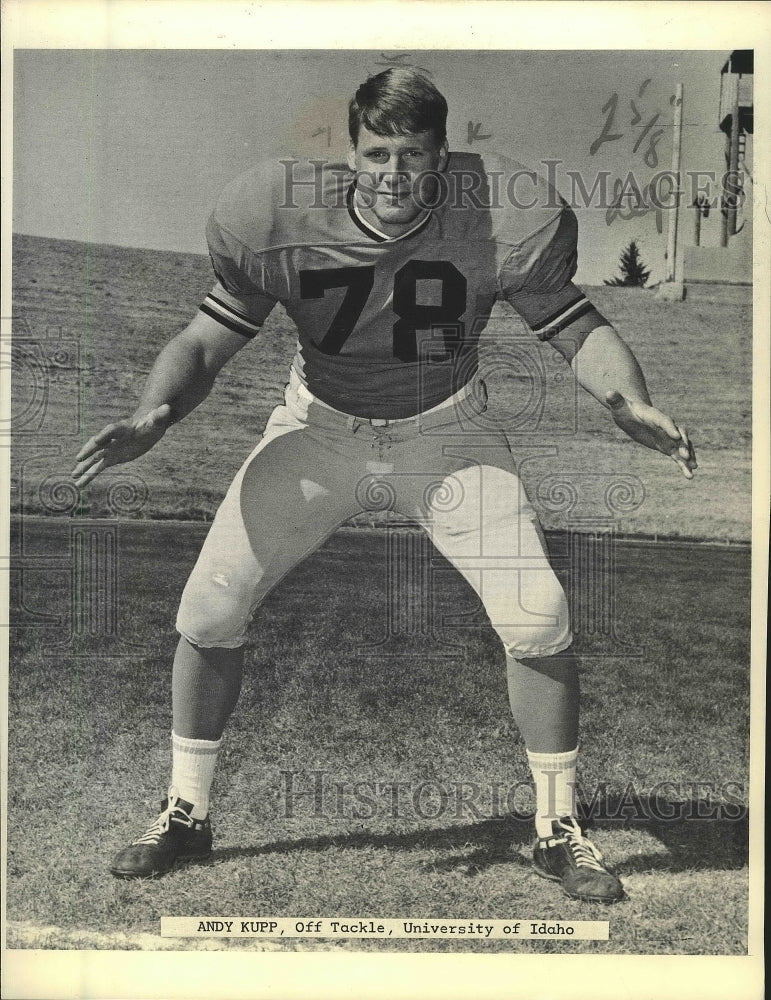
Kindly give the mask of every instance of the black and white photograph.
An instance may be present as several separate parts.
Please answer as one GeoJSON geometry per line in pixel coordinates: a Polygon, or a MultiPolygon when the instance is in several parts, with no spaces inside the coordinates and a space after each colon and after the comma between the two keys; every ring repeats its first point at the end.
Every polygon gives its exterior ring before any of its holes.
{"type": "Polygon", "coordinates": [[[391,3],[117,3],[5,4],[2,370],[5,684],[4,997],[541,997],[722,997],[761,996],[764,682],[768,504],[768,121],[754,116],[767,76],[771,19],[763,4],[660,4],[391,3]]]}

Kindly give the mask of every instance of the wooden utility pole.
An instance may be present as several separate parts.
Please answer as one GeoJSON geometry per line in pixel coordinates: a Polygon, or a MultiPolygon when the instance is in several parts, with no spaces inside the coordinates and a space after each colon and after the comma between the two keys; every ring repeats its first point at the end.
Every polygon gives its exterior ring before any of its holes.
{"type": "Polygon", "coordinates": [[[676,267],[677,231],[679,213],[680,189],[680,171],[682,120],[683,84],[677,84],[675,98],[673,125],[672,172],[675,179],[675,206],[668,216],[667,253],[665,279],[669,283],[675,280],[676,267]]]}

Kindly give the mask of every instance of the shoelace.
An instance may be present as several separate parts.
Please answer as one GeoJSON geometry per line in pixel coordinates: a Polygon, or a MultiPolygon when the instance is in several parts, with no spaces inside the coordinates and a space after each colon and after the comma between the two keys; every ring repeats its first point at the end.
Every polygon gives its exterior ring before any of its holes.
{"type": "Polygon", "coordinates": [[[172,818],[190,828],[194,825],[193,819],[180,807],[175,803],[170,803],[141,837],[132,843],[137,844],[150,844],[154,845],[158,843],[163,834],[168,832],[172,818]]]}
{"type": "Polygon", "coordinates": [[[605,871],[602,863],[602,854],[590,840],[584,836],[580,826],[571,818],[570,823],[560,820],[559,825],[565,832],[565,836],[558,839],[557,842],[566,842],[577,866],[591,868],[598,871],[605,871]]]}

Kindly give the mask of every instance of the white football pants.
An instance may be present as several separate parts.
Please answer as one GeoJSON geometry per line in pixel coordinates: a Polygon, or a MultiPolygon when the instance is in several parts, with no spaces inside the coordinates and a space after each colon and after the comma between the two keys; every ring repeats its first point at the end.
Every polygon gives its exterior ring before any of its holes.
{"type": "Polygon", "coordinates": [[[392,509],[422,525],[441,554],[463,575],[478,595],[508,654],[516,658],[550,655],[568,647],[572,641],[566,596],[548,561],[538,520],[521,484],[504,434],[485,425],[482,383],[474,382],[442,405],[413,418],[384,422],[351,417],[315,399],[293,371],[283,403],[272,412],[261,440],[236,475],[218,511],[183,594],[176,629],[196,646],[236,648],[244,644],[250,619],[267,594],[299,562],[318,547],[343,522],[363,510],[392,509]]]}

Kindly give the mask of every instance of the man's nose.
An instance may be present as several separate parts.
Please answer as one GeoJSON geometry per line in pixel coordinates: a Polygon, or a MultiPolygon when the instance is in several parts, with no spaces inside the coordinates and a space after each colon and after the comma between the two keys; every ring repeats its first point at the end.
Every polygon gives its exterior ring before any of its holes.
{"type": "Polygon", "coordinates": [[[392,187],[397,186],[404,180],[410,176],[405,169],[403,163],[399,157],[393,157],[388,161],[381,176],[385,183],[392,187]]]}

